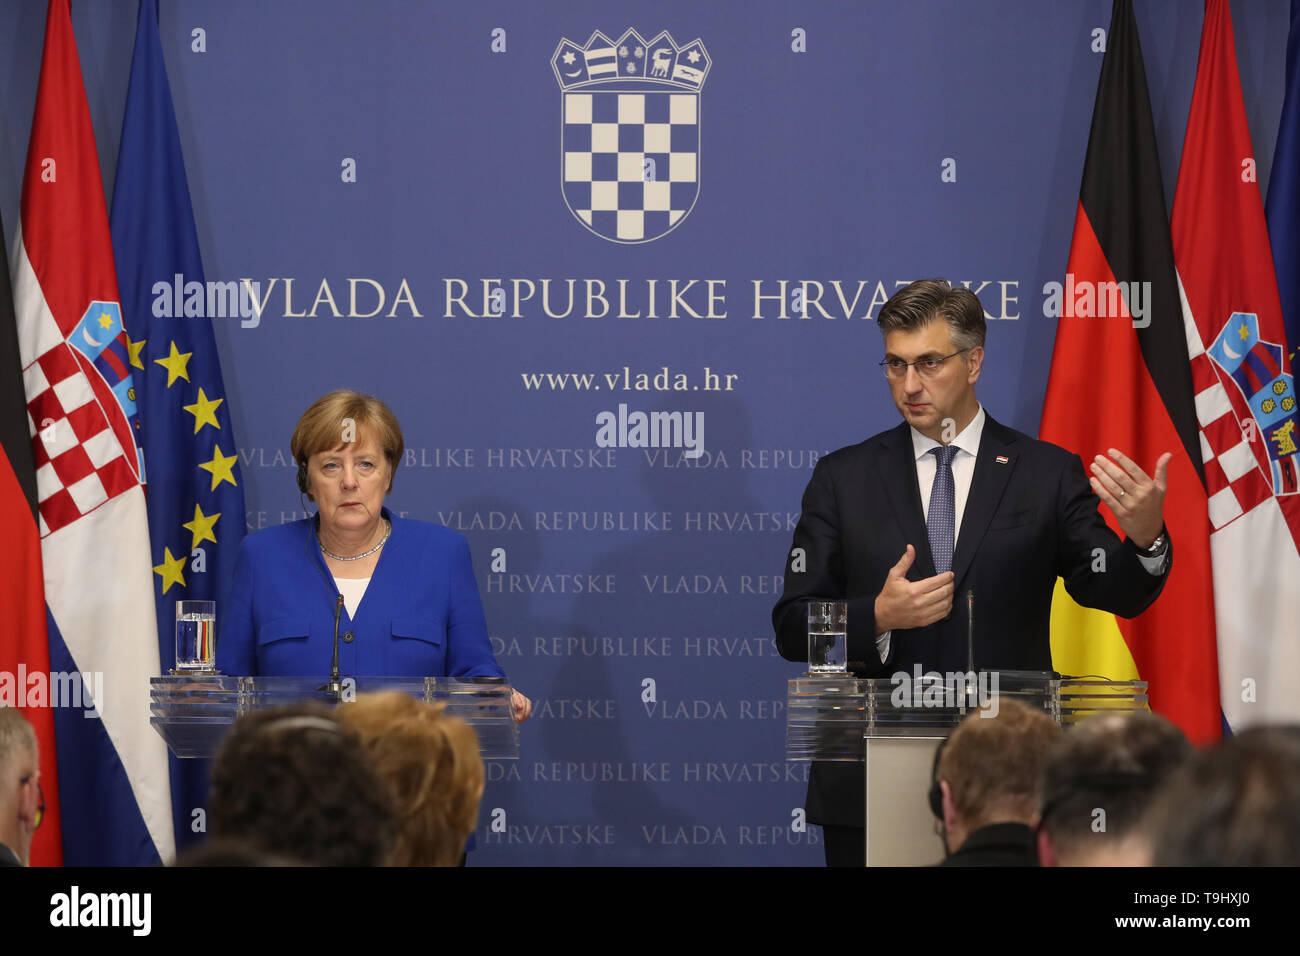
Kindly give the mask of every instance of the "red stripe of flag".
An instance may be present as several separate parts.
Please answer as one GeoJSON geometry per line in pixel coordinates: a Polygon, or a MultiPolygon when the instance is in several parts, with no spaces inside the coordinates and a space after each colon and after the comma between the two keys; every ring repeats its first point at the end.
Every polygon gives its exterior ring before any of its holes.
{"type": "Polygon", "coordinates": [[[104,349],[98,357],[98,361],[103,361],[112,370],[116,377],[113,381],[120,381],[126,377],[128,373],[127,369],[121,358],[117,354],[116,355],[111,346],[104,349]]]}

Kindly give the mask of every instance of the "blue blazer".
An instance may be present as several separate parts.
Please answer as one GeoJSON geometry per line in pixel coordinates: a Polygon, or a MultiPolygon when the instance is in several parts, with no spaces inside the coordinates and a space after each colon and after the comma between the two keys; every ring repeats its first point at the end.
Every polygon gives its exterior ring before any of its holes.
{"type": "MultiPolygon", "coordinates": [[[[466,538],[447,527],[393,516],[384,509],[393,527],[354,619],[344,607],[339,622],[339,663],[343,676],[412,676],[505,677],[493,656],[466,538]]],[[[230,596],[218,613],[217,667],[228,675],[329,676],[337,591],[323,559],[313,518],[256,531],[244,539],[239,552],[230,596]]]]}

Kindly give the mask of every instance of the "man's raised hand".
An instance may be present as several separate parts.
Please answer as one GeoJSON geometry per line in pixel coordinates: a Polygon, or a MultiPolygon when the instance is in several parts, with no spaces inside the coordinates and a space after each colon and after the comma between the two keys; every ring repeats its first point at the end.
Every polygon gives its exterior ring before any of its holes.
{"type": "Polygon", "coordinates": [[[1140,549],[1149,549],[1164,527],[1163,502],[1167,488],[1168,466],[1173,454],[1165,452],[1157,461],[1154,478],[1148,476],[1138,465],[1117,449],[1112,448],[1108,450],[1109,458],[1098,454],[1091,466],[1093,477],[1089,478],[1093,490],[1110,509],[1128,538],[1140,549]]]}

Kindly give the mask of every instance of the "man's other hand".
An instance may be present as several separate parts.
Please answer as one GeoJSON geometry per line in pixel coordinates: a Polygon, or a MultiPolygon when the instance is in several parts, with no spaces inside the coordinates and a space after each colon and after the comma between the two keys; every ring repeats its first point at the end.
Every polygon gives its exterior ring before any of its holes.
{"type": "Polygon", "coordinates": [[[876,637],[889,630],[921,627],[943,619],[951,612],[954,592],[954,574],[950,571],[915,582],[907,580],[906,574],[915,559],[915,548],[909,544],[904,554],[888,574],[884,587],[875,601],[875,625],[876,637]]]}

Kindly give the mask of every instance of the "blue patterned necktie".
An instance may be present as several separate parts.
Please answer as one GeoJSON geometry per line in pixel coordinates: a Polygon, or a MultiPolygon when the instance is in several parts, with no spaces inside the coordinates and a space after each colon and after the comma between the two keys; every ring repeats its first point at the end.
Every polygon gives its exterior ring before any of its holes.
{"type": "Polygon", "coordinates": [[[954,444],[930,449],[929,453],[936,457],[936,471],[932,487],[926,522],[936,573],[943,573],[951,570],[955,535],[955,486],[951,463],[958,449],[954,444]]]}

